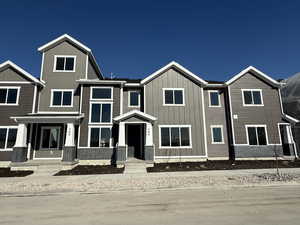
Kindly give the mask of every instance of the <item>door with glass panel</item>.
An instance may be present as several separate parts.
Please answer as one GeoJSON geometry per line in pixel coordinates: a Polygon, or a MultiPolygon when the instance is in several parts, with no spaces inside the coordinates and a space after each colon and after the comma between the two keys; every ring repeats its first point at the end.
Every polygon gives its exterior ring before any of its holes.
{"type": "Polygon", "coordinates": [[[62,154],[61,144],[60,141],[61,131],[61,127],[41,127],[40,147],[38,151],[35,152],[35,158],[60,158],[62,154]]]}

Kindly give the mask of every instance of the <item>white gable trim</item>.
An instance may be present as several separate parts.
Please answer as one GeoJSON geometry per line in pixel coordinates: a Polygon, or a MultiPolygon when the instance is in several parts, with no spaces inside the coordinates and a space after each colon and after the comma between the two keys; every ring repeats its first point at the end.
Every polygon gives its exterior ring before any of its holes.
{"type": "Polygon", "coordinates": [[[20,67],[15,64],[12,62],[8,60],[9,61],[3,62],[5,63],[0,64],[0,69],[6,66],[10,66],[16,70],[21,73],[26,77],[32,81],[42,86],[44,86],[44,84],[39,80],[32,75],[27,72],[20,67]]]}
{"type": "Polygon", "coordinates": [[[250,71],[254,71],[256,73],[262,78],[267,81],[271,84],[277,87],[280,86],[280,83],[275,80],[261,71],[252,66],[250,66],[245,69],[241,71],[241,72],[234,76],[224,84],[229,85],[231,84],[244,75],[248,72],[250,71]]]}
{"type": "Polygon", "coordinates": [[[133,110],[131,111],[130,111],[122,115],[118,116],[114,118],[114,121],[118,121],[126,119],[135,115],[137,115],[148,120],[153,121],[157,120],[157,118],[150,115],[142,112],[138,110],[133,110]]]}
{"type": "Polygon", "coordinates": [[[206,85],[207,83],[207,82],[199,77],[193,73],[176,62],[174,61],[173,61],[168,64],[160,69],[156,71],[141,81],[141,84],[144,84],[154,79],[160,75],[163,72],[172,67],[174,67],[181,71],[187,75],[192,79],[198,82],[206,85]]]}
{"type": "Polygon", "coordinates": [[[43,51],[48,48],[55,44],[63,39],[67,39],[79,47],[83,49],[88,52],[91,52],[91,49],[86,46],[78,41],[67,34],[64,34],[57,38],[52,41],[49,42],[42,46],[38,48],[38,51],[43,51]]]}

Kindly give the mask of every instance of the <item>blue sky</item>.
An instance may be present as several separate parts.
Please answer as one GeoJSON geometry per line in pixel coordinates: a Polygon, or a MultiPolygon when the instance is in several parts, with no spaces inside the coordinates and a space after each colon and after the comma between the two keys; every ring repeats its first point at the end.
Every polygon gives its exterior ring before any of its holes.
{"type": "Polygon", "coordinates": [[[9,0],[1,3],[0,63],[8,59],[13,61],[35,76],[40,76],[41,56],[37,51],[38,47],[65,33],[69,34],[91,48],[106,77],[112,73],[118,77],[143,78],[171,61],[176,61],[204,79],[224,81],[249,65],[252,65],[275,78],[286,78],[300,71],[300,12],[300,1],[264,0],[248,0],[172,1],[149,1],[145,0],[133,1],[87,1],[68,1],[64,0],[38,1],[21,1],[9,0]]]}

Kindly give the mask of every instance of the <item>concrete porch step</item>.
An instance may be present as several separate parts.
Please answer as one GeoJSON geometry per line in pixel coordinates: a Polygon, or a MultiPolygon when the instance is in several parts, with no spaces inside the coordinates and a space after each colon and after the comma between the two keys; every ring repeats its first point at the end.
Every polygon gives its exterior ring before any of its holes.
{"type": "Polygon", "coordinates": [[[127,174],[146,174],[147,172],[146,168],[147,168],[146,162],[142,160],[137,160],[137,159],[135,160],[131,160],[127,161],[125,165],[125,169],[124,173],[127,174]]]}

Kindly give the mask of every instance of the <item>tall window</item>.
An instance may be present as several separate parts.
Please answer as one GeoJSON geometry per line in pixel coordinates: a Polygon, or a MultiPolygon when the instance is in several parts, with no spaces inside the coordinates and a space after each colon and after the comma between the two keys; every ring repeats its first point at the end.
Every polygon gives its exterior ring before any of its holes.
{"type": "Polygon", "coordinates": [[[0,149],[12,149],[15,144],[17,132],[17,128],[7,127],[0,127],[0,149]]]}
{"type": "Polygon", "coordinates": [[[51,93],[51,106],[54,107],[71,107],[73,104],[73,90],[52,90],[51,93]]]}
{"type": "Polygon", "coordinates": [[[191,148],[191,126],[187,125],[169,126],[165,125],[167,126],[160,126],[160,146],[163,148],[191,148]]]}
{"type": "Polygon", "coordinates": [[[110,86],[109,88],[103,87],[92,87],[91,90],[91,100],[111,100],[112,98],[112,89],[110,86]]]}
{"type": "Polygon", "coordinates": [[[89,136],[90,143],[89,141],[90,147],[110,147],[111,129],[111,127],[90,127],[90,138],[89,136]]]}
{"type": "Polygon", "coordinates": [[[246,106],[261,106],[263,105],[262,94],[262,90],[258,89],[249,89],[245,90],[242,90],[243,96],[243,105],[246,106]]]}
{"type": "Polygon", "coordinates": [[[76,56],[55,56],[54,68],[54,72],[75,72],[75,66],[76,56]]]}
{"type": "Polygon", "coordinates": [[[221,106],[220,101],[220,95],[219,91],[210,91],[208,92],[209,94],[209,106],[212,107],[217,107],[221,106]]]}
{"type": "Polygon", "coordinates": [[[222,144],[224,143],[223,132],[223,126],[221,125],[212,125],[211,128],[211,134],[212,140],[212,144],[222,144]]]}
{"type": "Polygon", "coordinates": [[[91,103],[90,116],[90,122],[93,123],[111,123],[111,119],[112,115],[111,116],[112,111],[111,106],[112,108],[112,104],[110,103],[91,103]]]}
{"type": "Polygon", "coordinates": [[[266,127],[265,125],[246,125],[246,129],[248,138],[248,141],[249,145],[267,145],[266,127]]]}
{"type": "Polygon", "coordinates": [[[139,107],[140,105],[140,93],[137,91],[129,91],[128,102],[128,106],[131,107],[139,107]]]}
{"type": "Polygon", "coordinates": [[[20,87],[0,87],[0,105],[18,105],[19,93],[20,87]]]}
{"type": "Polygon", "coordinates": [[[180,88],[170,89],[172,88],[166,88],[168,89],[163,89],[164,97],[164,105],[184,105],[184,89],[180,88]]]}

